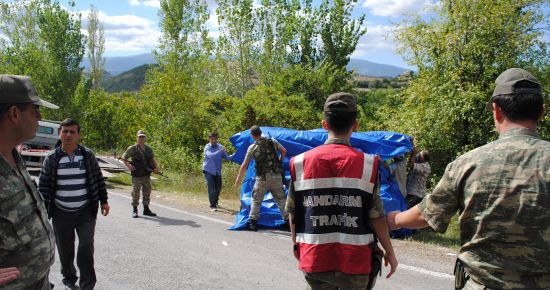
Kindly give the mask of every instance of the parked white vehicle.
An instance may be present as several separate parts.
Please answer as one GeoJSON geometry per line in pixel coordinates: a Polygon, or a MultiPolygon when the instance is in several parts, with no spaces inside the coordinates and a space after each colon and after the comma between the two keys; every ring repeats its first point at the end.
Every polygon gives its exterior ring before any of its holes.
{"type": "Polygon", "coordinates": [[[39,126],[35,137],[25,142],[30,149],[45,149],[50,150],[55,148],[55,146],[59,140],[59,135],[60,123],[51,121],[39,121],[39,126]]]}
{"type": "MultiPolygon", "coordinates": [[[[19,151],[27,167],[27,169],[32,176],[37,177],[40,171],[45,158],[51,150],[55,149],[56,146],[60,140],[60,136],[59,132],[60,128],[60,122],[43,120],[45,121],[39,121],[39,126],[35,137],[20,145],[19,151]]],[[[115,176],[112,173],[128,171],[125,165],[114,157],[102,156],[96,156],[104,177],[106,178],[115,176]]]]}
{"type": "Polygon", "coordinates": [[[58,122],[43,120],[45,121],[39,121],[37,132],[35,137],[23,143],[20,148],[21,155],[27,166],[30,173],[33,174],[33,171],[38,171],[41,167],[45,157],[50,150],[54,149],[59,140],[60,140],[59,135],[60,123],[58,122]]]}

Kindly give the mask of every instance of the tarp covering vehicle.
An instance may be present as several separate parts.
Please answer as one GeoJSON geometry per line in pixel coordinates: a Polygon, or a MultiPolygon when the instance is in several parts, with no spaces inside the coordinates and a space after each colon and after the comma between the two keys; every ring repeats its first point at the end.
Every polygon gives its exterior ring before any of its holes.
{"type": "MultiPolygon", "coordinates": [[[[393,132],[374,131],[372,132],[353,132],[351,139],[352,147],[369,154],[377,155],[385,161],[412,151],[413,145],[410,136],[393,132]]],[[[327,131],[322,129],[306,131],[301,131],[283,128],[267,127],[261,127],[263,137],[275,138],[288,151],[283,163],[286,180],[290,180],[289,164],[290,158],[323,144],[328,136],[327,131]]],[[[390,173],[389,169],[385,167],[384,163],[380,163],[379,168],[381,182],[380,189],[380,195],[384,204],[385,213],[397,210],[406,210],[406,204],[395,179],[390,173]]],[[[249,165],[240,191],[241,211],[237,214],[234,225],[228,229],[235,230],[246,229],[249,216],[252,197],[252,191],[255,181],[254,161],[252,160],[249,165]]],[[[260,210],[260,218],[256,224],[265,227],[275,228],[285,224],[272,196],[268,192],[262,202],[260,210]]],[[[248,129],[236,134],[229,139],[237,150],[233,158],[234,162],[241,164],[244,160],[248,146],[254,142],[248,129]]],[[[411,234],[411,230],[404,229],[392,232],[392,236],[406,236],[411,234]]],[[[285,185],[285,194],[287,190],[285,185]]]]}

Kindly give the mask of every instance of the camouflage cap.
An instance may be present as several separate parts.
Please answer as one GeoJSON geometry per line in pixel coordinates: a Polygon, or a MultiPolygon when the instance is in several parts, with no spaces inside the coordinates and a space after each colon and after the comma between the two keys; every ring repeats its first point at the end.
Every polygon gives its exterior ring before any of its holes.
{"type": "Polygon", "coordinates": [[[260,135],[262,132],[259,126],[255,125],[250,128],[250,133],[253,135],[260,135]]]}
{"type": "Polygon", "coordinates": [[[495,96],[504,95],[514,95],[533,94],[542,96],[542,90],[541,86],[540,81],[527,71],[523,69],[519,68],[510,68],[499,75],[495,81],[496,85],[495,89],[490,99],[487,103],[486,109],[490,111],[492,110],[492,106],[493,100],[495,96]]]}
{"type": "Polygon", "coordinates": [[[17,104],[32,103],[36,105],[42,106],[53,109],[57,109],[60,108],[56,105],[43,100],[39,98],[37,93],[29,77],[25,76],[11,75],[0,75],[0,103],[5,104],[17,104]]]}
{"type": "Polygon", "coordinates": [[[357,112],[357,108],[356,97],[352,94],[344,92],[339,92],[328,96],[325,102],[324,107],[324,112],[349,112],[347,113],[357,112]]]}
{"type": "Polygon", "coordinates": [[[142,130],[138,130],[137,135],[139,137],[143,136],[146,137],[146,135],[144,131],[142,130]]]}

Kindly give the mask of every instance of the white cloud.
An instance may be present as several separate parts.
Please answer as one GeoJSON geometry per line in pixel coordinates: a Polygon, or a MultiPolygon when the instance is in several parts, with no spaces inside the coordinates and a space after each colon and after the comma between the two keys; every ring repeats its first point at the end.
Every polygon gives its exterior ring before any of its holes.
{"type": "Polygon", "coordinates": [[[158,8],[160,7],[160,1],[158,0],[145,0],[147,1],[143,1],[143,5],[146,6],[158,8]]]}
{"type": "Polygon", "coordinates": [[[363,7],[368,8],[372,14],[379,16],[400,16],[406,13],[417,12],[425,12],[425,9],[431,6],[436,4],[437,0],[365,0],[363,3],[363,7]]]}
{"type": "Polygon", "coordinates": [[[369,53],[377,51],[384,51],[393,52],[395,49],[395,44],[392,37],[392,33],[396,28],[396,26],[388,25],[376,25],[372,26],[367,26],[367,33],[361,37],[355,51],[351,57],[353,58],[362,57],[369,53]]]}
{"type": "Polygon", "coordinates": [[[160,6],[160,1],[158,0],[130,0],[128,1],[131,6],[139,6],[141,5],[150,7],[159,8],[160,6]]]}
{"type": "MultiPolygon", "coordinates": [[[[149,51],[155,48],[158,44],[158,40],[161,34],[156,23],[148,19],[132,15],[124,15],[110,16],[99,10],[98,15],[100,23],[104,26],[105,48],[107,53],[112,52],[140,52],[149,51]]],[[[81,11],[83,23],[83,32],[87,34],[87,18],[89,14],[89,10],[81,11]]]]}

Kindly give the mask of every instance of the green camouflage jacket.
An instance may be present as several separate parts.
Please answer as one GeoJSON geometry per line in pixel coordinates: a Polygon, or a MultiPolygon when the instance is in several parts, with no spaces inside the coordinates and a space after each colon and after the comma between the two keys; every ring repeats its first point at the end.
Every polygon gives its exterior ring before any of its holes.
{"type": "Polygon", "coordinates": [[[137,143],[127,148],[127,150],[123,153],[122,158],[127,160],[137,169],[130,174],[135,177],[149,176],[154,169],[152,161],[154,158],[154,153],[151,147],[145,144],[144,150],[141,150],[137,143]]]}
{"type": "Polygon", "coordinates": [[[12,168],[4,157],[0,154],[0,237],[0,268],[17,267],[21,273],[21,277],[0,289],[25,289],[36,283],[47,275],[50,267],[54,261],[55,240],[52,228],[47,218],[44,202],[35,185],[28,173],[19,154],[13,149],[14,156],[17,164],[17,169],[12,168]]]}
{"type": "Polygon", "coordinates": [[[536,131],[529,129],[510,129],[500,135],[498,140],[464,154],[448,165],[442,178],[433,192],[425,198],[419,206],[423,216],[432,228],[439,232],[445,231],[452,216],[459,210],[461,249],[458,257],[464,262],[467,271],[473,280],[491,289],[550,289],[550,142],[541,140],[536,131]]]}

